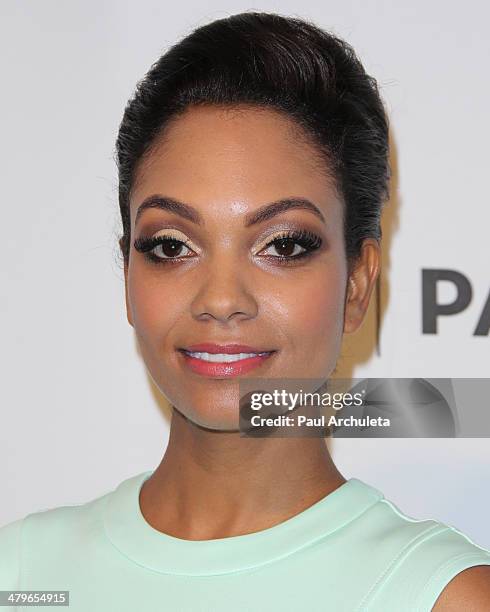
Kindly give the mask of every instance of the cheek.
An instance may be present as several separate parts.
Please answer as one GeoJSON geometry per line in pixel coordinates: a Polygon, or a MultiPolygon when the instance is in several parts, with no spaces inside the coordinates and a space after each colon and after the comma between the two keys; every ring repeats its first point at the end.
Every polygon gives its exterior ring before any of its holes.
{"type": "Polygon", "coordinates": [[[290,291],[282,296],[282,316],[275,321],[281,320],[284,332],[292,344],[293,353],[297,358],[297,368],[303,370],[306,363],[310,377],[323,376],[326,370],[330,373],[335,366],[341,346],[343,326],[344,297],[346,278],[346,273],[341,262],[336,266],[323,267],[294,282],[294,292],[290,291]]]}
{"type": "Polygon", "coordinates": [[[306,333],[312,342],[320,343],[337,335],[339,330],[342,326],[343,302],[343,285],[342,278],[338,275],[330,274],[323,278],[323,282],[312,289],[307,300],[304,303],[301,320],[303,321],[306,333]]]}
{"type": "Polygon", "coordinates": [[[163,345],[169,332],[182,312],[183,305],[180,293],[173,285],[162,281],[161,275],[144,273],[135,269],[133,274],[129,278],[129,297],[133,319],[134,328],[137,335],[147,346],[155,346],[165,349],[163,345]]]}

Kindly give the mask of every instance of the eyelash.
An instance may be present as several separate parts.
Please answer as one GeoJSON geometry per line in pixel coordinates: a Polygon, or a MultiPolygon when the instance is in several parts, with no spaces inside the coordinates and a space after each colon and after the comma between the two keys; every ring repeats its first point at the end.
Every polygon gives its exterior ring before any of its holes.
{"type": "MultiPolygon", "coordinates": [[[[297,261],[311,256],[322,244],[322,239],[317,235],[305,230],[298,231],[287,231],[277,236],[266,244],[263,250],[267,249],[271,246],[282,242],[283,241],[296,243],[306,250],[296,255],[290,256],[274,256],[268,255],[267,257],[277,261],[282,265],[289,265],[293,264],[297,261]]],[[[162,258],[151,252],[159,245],[164,245],[173,242],[176,246],[183,245],[190,249],[192,248],[186,241],[178,240],[169,236],[161,235],[154,237],[139,237],[134,242],[134,248],[139,252],[143,253],[144,257],[152,263],[159,264],[163,264],[179,262],[190,257],[168,257],[162,258]]]]}

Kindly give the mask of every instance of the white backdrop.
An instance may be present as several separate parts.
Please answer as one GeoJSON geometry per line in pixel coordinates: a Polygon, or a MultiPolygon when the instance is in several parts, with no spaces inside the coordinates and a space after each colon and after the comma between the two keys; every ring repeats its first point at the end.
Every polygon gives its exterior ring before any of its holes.
{"type": "MultiPolygon", "coordinates": [[[[252,5],[238,1],[165,3],[147,0],[72,2],[4,0],[1,5],[1,131],[2,207],[1,274],[2,370],[0,436],[0,526],[30,512],[67,504],[83,503],[115,487],[123,478],[156,467],[164,451],[168,434],[168,412],[148,378],[125,314],[123,274],[116,257],[119,226],[114,143],[124,106],[137,81],[164,50],[194,28],[211,20],[250,9],[307,17],[353,44],[368,72],[378,79],[392,123],[393,194],[383,220],[383,313],[380,357],[372,352],[374,302],[363,328],[345,341],[338,370],[359,377],[489,377],[490,337],[472,335],[490,290],[488,231],[490,216],[488,194],[490,81],[487,77],[490,40],[488,36],[489,6],[484,0],[461,3],[440,0],[403,2],[283,0],[252,5]],[[439,318],[437,334],[422,334],[421,269],[455,269],[471,280],[473,300],[461,314],[439,318]]],[[[490,548],[489,439],[410,439],[374,440],[334,439],[329,446],[344,477],[356,476],[379,488],[406,513],[417,518],[436,518],[460,529],[479,544],[490,548]]],[[[438,301],[451,302],[456,289],[447,282],[441,283],[438,301]]]]}

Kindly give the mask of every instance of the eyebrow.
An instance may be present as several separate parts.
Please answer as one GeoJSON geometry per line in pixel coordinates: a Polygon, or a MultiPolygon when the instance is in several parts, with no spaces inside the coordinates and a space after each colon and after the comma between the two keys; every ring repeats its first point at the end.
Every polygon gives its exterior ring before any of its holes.
{"type": "MultiPolygon", "coordinates": [[[[300,197],[290,197],[277,200],[262,206],[245,216],[245,227],[249,227],[267,220],[283,212],[293,209],[301,209],[308,210],[315,214],[324,223],[326,223],[325,217],[319,208],[312,202],[306,198],[300,197]]],[[[172,198],[159,195],[153,195],[146,198],[138,208],[136,213],[135,224],[136,224],[145,210],[152,208],[168,211],[180,216],[198,225],[204,225],[202,216],[195,208],[190,205],[172,198]]]]}

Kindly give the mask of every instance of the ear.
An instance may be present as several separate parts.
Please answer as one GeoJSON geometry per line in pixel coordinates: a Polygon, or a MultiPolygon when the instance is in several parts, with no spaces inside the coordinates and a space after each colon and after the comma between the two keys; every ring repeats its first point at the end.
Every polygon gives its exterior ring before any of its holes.
{"type": "Polygon", "coordinates": [[[368,308],[371,295],[380,271],[380,249],[378,241],[374,239],[365,239],[362,246],[360,256],[353,266],[348,279],[346,291],[346,298],[344,312],[344,333],[351,333],[357,330],[360,326],[364,318],[368,308]]]}
{"type": "MultiPolygon", "coordinates": [[[[133,327],[132,315],[130,305],[128,287],[128,263],[124,261],[124,266],[125,298],[126,312],[128,323],[133,327]]],[[[123,242],[122,237],[119,241],[119,244],[122,252],[123,242]]]]}

